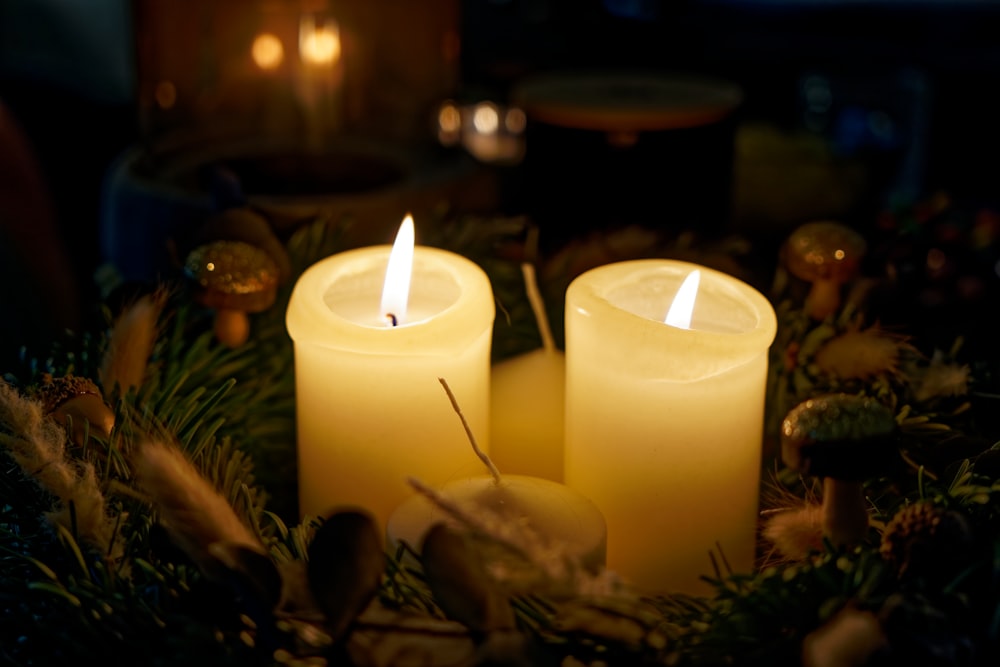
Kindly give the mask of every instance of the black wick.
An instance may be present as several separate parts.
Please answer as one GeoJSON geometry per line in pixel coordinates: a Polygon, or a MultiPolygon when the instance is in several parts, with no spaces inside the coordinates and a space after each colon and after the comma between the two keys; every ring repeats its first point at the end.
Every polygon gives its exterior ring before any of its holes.
{"type": "Polygon", "coordinates": [[[386,316],[390,320],[393,327],[397,326],[398,324],[398,320],[396,316],[392,313],[387,313],[386,316]]]}

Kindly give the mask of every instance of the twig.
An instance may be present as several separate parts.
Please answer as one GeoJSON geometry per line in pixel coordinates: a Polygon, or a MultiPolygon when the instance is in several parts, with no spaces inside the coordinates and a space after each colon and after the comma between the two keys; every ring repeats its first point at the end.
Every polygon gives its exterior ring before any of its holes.
{"type": "Polygon", "coordinates": [[[537,323],[542,341],[544,350],[548,353],[555,351],[555,344],[541,294],[538,287],[535,269],[532,264],[526,262],[521,264],[522,273],[524,277],[527,296],[537,323]]]}
{"type": "Polygon", "coordinates": [[[438,377],[439,381],[444,388],[451,402],[453,408],[460,418],[469,440],[474,451],[487,467],[494,478],[495,483],[499,484],[501,480],[499,471],[491,460],[479,447],[475,437],[452,391],[447,382],[444,378],[438,377]]]}

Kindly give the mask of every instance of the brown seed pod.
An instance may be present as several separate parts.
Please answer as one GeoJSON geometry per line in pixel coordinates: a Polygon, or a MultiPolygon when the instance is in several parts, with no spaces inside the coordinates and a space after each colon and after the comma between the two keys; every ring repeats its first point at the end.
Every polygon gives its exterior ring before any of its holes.
{"type": "Polygon", "coordinates": [[[431,590],[447,616],[460,622],[476,634],[511,631],[516,627],[513,611],[507,594],[492,577],[469,542],[471,538],[444,523],[437,523],[429,529],[422,546],[422,564],[431,590]]]}
{"type": "Polygon", "coordinates": [[[334,641],[340,639],[357,617],[377,594],[384,569],[383,544],[374,518],[365,510],[343,509],[334,512],[325,518],[309,545],[307,572],[309,589],[326,619],[326,630],[334,641]]]}

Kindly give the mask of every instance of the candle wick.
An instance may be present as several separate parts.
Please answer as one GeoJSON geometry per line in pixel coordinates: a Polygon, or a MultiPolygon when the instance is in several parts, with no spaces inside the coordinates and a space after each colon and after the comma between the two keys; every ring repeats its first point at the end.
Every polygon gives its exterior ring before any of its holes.
{"type": "Polygon", "coordinates": [[[469,425],[450,387],[444,378],[439,377],[438,380],[444,388],[451,402],[453,408],[458,415],[460,419],[474,451],[487,467],[493,476],[495,483],[499,484],[501,480],[499,471],[487,454],[480,449],[469,425]]]}
{"type": "Polygon", "coordinates": [[[555,345],[544,304],[537,282],[535,267],[530,263],[526,262],[521,264],[522,273],[524,277],[527,295],[539,329],[544,349],[547,353],[555,352],[555,345]]]}
{"type": "Polygon", "coordinates": [[[391,326],[395,327],[398,326],[398,320],[396,315],[392,313],[387,313],[385,317],[388,319],[391,324],[391,326]]]}

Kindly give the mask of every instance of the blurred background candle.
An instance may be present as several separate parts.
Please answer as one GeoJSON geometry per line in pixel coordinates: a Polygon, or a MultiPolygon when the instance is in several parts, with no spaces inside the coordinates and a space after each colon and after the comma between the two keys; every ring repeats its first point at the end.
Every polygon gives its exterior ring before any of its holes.
{"type": "MultiPolygon", "coordinates": [[[[753,565],[768,353],[776,331],[776,317],[768,300],[754,288],[724,273],[685,262],[653,259],[615,263],[595,268],[577,277],[568,287],[566,306],[566,484],[596,502],[608,523],[608,566],[636,586],[649,591],[706,594],[711,590],[699,577],[713,574],[709,552],[720,550],[735,571],[749,572],[753,565]],[[667,313],[685,278],[695,270],[701,275],[688,329],[666,323],[667,313]]],[[[670,321],[685,317],[675,308],[670,321]]]]}
{"type": "Polygon", "coordinates": [[[506,472],[535,476],[562,483],[564,474],[564,410],[565,354],[556,347],[537,282],[533,265],[525,262],[522,266],[527,295],[539,329],[542,347],[493,364],[491,375],[491,459],[506,472]]]}
{"type": "Polygon", "coordinates": [[[489,279],[479,266],[463,257],[441,249],[417,246],[412,255],[412,276],[405,313],[398,313],[395,327],[383,311],[382,300],[391,245],[354,249],[321,260],[304,272],[293,289],[286,317],[287,329],[294,343],[300,515],[317,516],[343,504],[367,507],[384,526],[390,512],[412,493],[406,478],[414,476],[436,485],[476,468],[468,459],[466,435],[447,403],[441,401],[438,377],[445,377],[461,401],[469,424],[480,433],[488,433],[490,354],[495,306],[489,279]]]}

